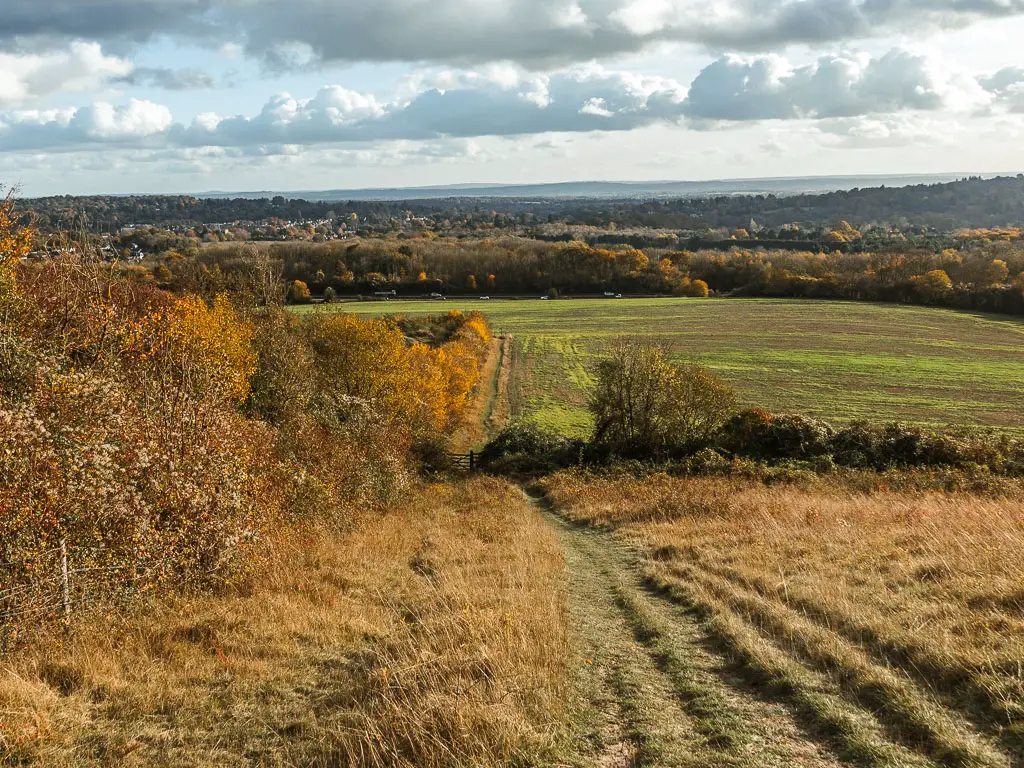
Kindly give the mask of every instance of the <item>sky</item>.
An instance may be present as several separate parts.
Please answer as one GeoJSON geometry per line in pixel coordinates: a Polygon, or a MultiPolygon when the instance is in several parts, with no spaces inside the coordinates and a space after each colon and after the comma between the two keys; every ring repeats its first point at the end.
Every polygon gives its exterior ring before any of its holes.
{"type": "Polygon", "coordinates": [[[756,177],[966,172],[997,173],[1024,169],[1024,0],[286,0],[4,0],[0,21],[0,185],[18,187],[20,195],[310,190],[478,183],[531,183],[582,180],[689,180],[756,177]]]}

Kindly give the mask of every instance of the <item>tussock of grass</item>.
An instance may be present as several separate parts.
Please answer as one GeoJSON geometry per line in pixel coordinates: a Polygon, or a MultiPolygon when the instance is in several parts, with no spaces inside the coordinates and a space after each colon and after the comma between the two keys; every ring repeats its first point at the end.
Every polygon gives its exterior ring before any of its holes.
{"type": "Polygon", "coordinates": [[[549,761],[559,747],[565,687],[566,644],[561,555],[552,535],[514,489],[496,480],[478,479],[460,485],[426,487],[413,502],[380,515],[366,514],[348,531],[287,540],[277,564],[249,593],[154,605],[134,616],[101,618],[68,637],[32,645],[4,660],[0,673],[0,756],[9,761],[56,765],[395,765],[418,766],[501,765],[549,761]]]}

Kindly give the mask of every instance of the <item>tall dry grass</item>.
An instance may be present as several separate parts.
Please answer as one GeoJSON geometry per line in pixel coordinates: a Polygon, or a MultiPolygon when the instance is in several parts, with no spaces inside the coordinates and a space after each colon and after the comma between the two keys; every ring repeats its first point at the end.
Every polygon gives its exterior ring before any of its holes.
{"type": "Polygon", "coordinates": [[[411,502],[381,514],[354,514],[350,529],[283,540],[280,559],[250,592],[151,605],[130,616],[110,615],[64,636],[23,648],[0,664],[0,760],[41,765],[302,765],[431,766],[524,764],[550,761],[558,748],[565,697],[566,635],[561,555],[549,529],[524,502],[518,490],[497,480],[479,479],[455,485],[424,486],[411,502]]]}
{"type": "Polygon", "coordinates": [[[945,493],[853,492],[831,482],[801,487],[716,478],[632,477],[599,478],[565,472],[547,481],[547,491],[560,510],[575,520],[615,528],[639,541],[649,555],[648,571],[658,583],[702,594],[708,609],[737,616],[805,663],[836,675],[846,689],[916,738],[929,742],[939,756],[961,747],[970,753],[972,742],[953,724],[960,716],[1018,755],[1024,747],[1024,501],[1020,496],[996,497],[945,493]],[[932,698],[957,714],[951,719],[931,705],[932,698]]]}
{"type": "Polygon", "coordinates": [[[455,452],[478,450],[488,441],[488,430],[486,424],[488,413],[493,410],[502,356],[502,339],[492,337],[486,344],[486,355],[482,361],[479,377],[460,424],[449,440],[449,448],[455,452]]]}

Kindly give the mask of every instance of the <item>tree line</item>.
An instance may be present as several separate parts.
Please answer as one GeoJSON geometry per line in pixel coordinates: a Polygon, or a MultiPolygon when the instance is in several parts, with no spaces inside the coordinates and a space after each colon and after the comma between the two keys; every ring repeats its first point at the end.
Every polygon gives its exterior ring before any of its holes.
{"type": "Polygon", "coordinates": [[[133,269],[144,279],[181,292],[212,282],[228,289],[251,272],[254,260],[272,263],[281,280],[293,288],[292,299],[301,302],[320,296],[351,298],[395,291],[397,296],[456,295],[600,295],[607,292],[639,295],[791,297],[899,302],[1018,314],[1024,312],[1024,254],[1018,230],[965,233],[958,247],[935,251],[913,249],[872,252],[823,252],[755,249],[734,245],[730,250],[708,249],[693,251],[622,246],[595,247],[579,241],[551,243],[521,238],[404,241],[373,239],[344,243],[306,244],[291,243],[259,248],[225,247],[206,249],[191,258],[174,253],[133,269]]]}
{"type": "Polygon", "coordinates": [[[664,229],[697,233],[707,229],[760,227],[775,228],[791,224],[828,228],[845,220],[860,228],[870,225],[950,231],[960,228],[1013,226],[1024,221],[1024,175],[991,179],[971,178],[943,184],[866,188],[815,194],[745,194],[642,199],[603,199],[557,198],[537,199],[452,197],[446,199],[379,201],[325,201],[284,198],[202,198],[191,196],[60,196],[22,200],[18,209],[34,214],[37,225],[44,233],[69,228],[108,233],[129,225],[157,225],[182,228],[228,223],[245,225],[273,220],[294,221],[328,219],[344,221],[356,216],[366,232],[401,232],[410,220],[418,220],[413,228],[447,233],[483,230],[538,235],[546,225],[556,224],[645,229],[664,229]]]}

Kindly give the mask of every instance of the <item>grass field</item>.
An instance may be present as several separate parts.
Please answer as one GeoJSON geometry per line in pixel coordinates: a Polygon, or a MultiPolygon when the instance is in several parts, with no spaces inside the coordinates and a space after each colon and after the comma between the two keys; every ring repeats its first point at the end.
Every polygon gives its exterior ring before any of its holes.
{"type": "Polygon", "coordinates": [[[0,659],[0,765],[80,766],[366,766],[411,767],[541,765],[557,763],[567,698],[563,560],[554,535],[514,487],[496,479],[480,478],[459,483],[426,486],[394,510],[356,514],[343,531],[313,530],[281,551],[280,562],[248,590],[154,603],[149,609],[86,620],[67,633],[57,632],[0,659]]]}
{"type": "Polygon", "coordinates": [[[736,385],[743,401],[776,410],[800,412],[835,421],[858,419],[903,420],[932,425],[967,424],[1024,430],[1024,322],[1018,319],[920,307],[827,301],[751,299],[666,299],[403,302],[338,304],[333,309],[364,314],[427,314],[456,309],[485,311],[498,333],[512,333],[515,339],[510,394],[512,412],[577,435],[587,432],[586,392],[595,360],[610,339],[623,334],[637,334],[669,345],[678,358],[690,358],[713,369],[736,385]]]}
{"type": "MultiPolygon", "coordinates": [[[[1024,507],[1018,497],[988,498],[964,494],[852,493],[828,480],[810,487],[774,486],[728,478],[590,477],[566,472],[543,481],[553,507],[579,531],[579,522],[607,532],[611,528],[640,549],[642,579],[649,592],[635,587],[622,605],[670,680],[682,678],[689,701],[704,702],[697,714],[722,752],[705,765],[770,765],[755,741],[742,736],[753,719],[731,706],[745,681],[757,695],[778,702],[802,724],[805,738],[830,751],[845,763],[874,766],[1020,766],[1024,755],[1024,592],[1019,548],[1024,544],[1024,507]],[[699,648],[729,659],[734,665],[725,676],[701,675],[699,648]],[[663,608],[667,602],[684,610],[673,615],[663,608]],[[734,750],[754,741],[754,754],[734,750]],[[661,599],[660,617],[650,593],[661,599]]],[[[785,745],[776,735],[760,744],[785,745]]]]}

